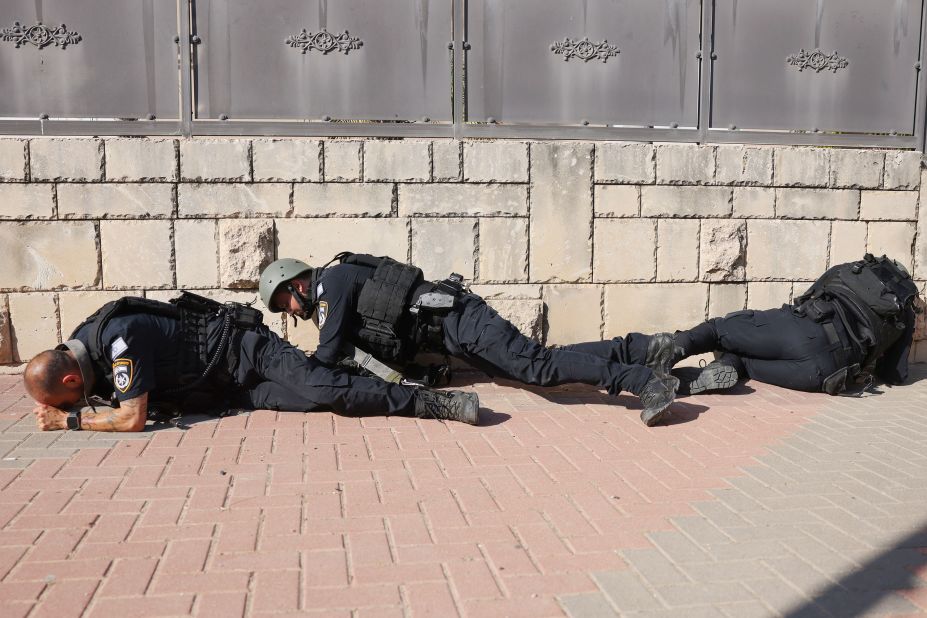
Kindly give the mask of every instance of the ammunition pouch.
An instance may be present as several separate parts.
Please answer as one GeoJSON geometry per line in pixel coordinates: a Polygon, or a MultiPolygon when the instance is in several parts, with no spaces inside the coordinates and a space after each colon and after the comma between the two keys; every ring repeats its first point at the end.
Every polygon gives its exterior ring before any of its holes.
{"type": "Polygon", "coordinates": [[[411,327],[407,310],[414,292],[421,284],[424,278],[421,269],[398,262],[388,257],[380,258],[372,277],[363,285],[358,301],[357,310],[362,319],[363,326],[358,332],[358,337],[362,340],[364,347],[377,358],[389,362],[404,361],[408,353],[404,345],[411,327]]]}

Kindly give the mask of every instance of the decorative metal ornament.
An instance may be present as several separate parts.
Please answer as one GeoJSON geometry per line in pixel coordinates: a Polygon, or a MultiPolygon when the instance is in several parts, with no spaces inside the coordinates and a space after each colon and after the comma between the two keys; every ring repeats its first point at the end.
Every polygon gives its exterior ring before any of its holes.
{"type": "Polygon", "coordinates": [[[23,44],[31,44],[40,49],[52,44],[63,49],[70,44],[76,44],[82,40],[81,34],[68,30],[64,23],[56,28],[51,28],[39,22],[31,26],[25,27],[15,21],[12,27],[0,30],[0,35],[3,41],[9,41],[14,43],[16,48],[20,48],[23,44]]]}
{"type": "Polygon", "coordinates": [[[840,69],[846,68],[850,62],[847,58],[839,56],[837,52],[835,51],[829,55],[825,54],[822,50],[818,49],[809,52],[802,48],[799,53],[788,56],[787,61],[790,64],[798,67],[799,71],[806,69],[812,69],[819,73],[823,70],[828,69],[835,73],[840,69]]]}
{"type": "Polygon", "coordinates": [[[616,56],[620,51],[616,45],[609,44],[606,39],[598,43],[591,42],[587,36],[583,40],[575,41],[567,37],[562,41],[557,41],[550,46],[551,51],[555,54],[562,54],[565,61],[569,61],[570,58],[575,57],[587,62],[594,59],[599,59],[604,63],[609,57],[616,56]]]}
{"type": "Polygon", "coordinates": [[[285,41],[289,46],[301,49],[304,55],[310,49],[321,51],[323,55],[336,50],[342,52],[347,55],[349,51],[358,49],[364,44],[359,38],[351,37],[347,30],[337,36],[330,33],[324,28],[320,32],[311,33],[304,29],[297,35],[290,35],[285,41]]]}

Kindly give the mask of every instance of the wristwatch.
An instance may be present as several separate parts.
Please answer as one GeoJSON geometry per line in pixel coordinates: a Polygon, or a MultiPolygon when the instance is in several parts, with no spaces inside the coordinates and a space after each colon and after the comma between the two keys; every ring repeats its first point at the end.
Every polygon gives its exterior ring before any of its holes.
{"type": "Polygon", "coordinates": [[[81,414],[80,410],[75,412],[69,412],[67,419],[67,430],[81,430],[81,414]]]}

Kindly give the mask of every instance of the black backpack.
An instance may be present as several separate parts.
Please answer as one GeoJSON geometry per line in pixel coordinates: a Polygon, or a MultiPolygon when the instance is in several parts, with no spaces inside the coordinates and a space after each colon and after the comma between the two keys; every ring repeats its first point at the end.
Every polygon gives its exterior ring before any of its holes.
{"type": "Polygon", "coordinates": [[[857,327],[848,329],[850,335],[866,355],[861,364],[863,372],[870,373],[877,360],[903,333],[918,290],[907,271],[900,264],[884,255],[877,258],[867,252],[862,260],[838,265],[828,270],[803,294],[793,301],[798,313],[811,313],[818,299],[833,304],[836,312],[845,323],[857,327]]]}

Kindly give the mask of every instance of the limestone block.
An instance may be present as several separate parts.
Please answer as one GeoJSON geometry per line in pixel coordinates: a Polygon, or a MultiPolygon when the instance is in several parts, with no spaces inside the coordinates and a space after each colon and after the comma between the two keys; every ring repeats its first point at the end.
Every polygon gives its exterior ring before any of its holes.
{"type": "Polygon", "coordinates": [[[0,141],[0,180],[26,180],[28,171],[26,152],[27,141],[16,139],[2,138],[0,141]]]}
{"type": "Polygon", "coordinates": [[[311,321],[300,321],[295,327],[292,321],[287,324],[286,333],[286,340],[298,348],[308,353],[312,353],[317,349],[319,342],[319,329],[311,321]]]}
{"type": "Polygon", "coordinates": [[[23,290],[48,290],[62,287],[77,288],[98,286],[100,279],[95,226],[90,222],[52,222],[14,223],[0,223],[0,247],[4,248],[4,266],[0,270],[0,289],[23,290]]]}
{"type": "Polygon", "coordinates": [[[593,281],[598,282],[614,282],[653,281],[656,274],[655,254],[656,250],[656,219],[594,219],[594,241],[595,247],[593,267],[593,281]]]}
{"type": "Polygon", "coordinates": [[[100,222],[100,231],[104,287],[111,289],[167,288],[173,286],[173,274],[172,227],[170,221],[106,220],[100,222]]]}
{"type": "Polygon", "coordinates": [[[548,328],[546,340],[547,345],[563,345],[602,340],[603,313],[603,290],[601,286],[593,285],[547,285],[542,288],[547,309],[547,324],[548,328]]]}
{"type": "Polygon", "coordinates": [[[262,215],[285,216],[290,212],[290,204],[291,184],[260,183],[256,184],[180,184],[178,188],[178,214],[182,217],[214,216],[225,217],[249,217],[262,215]]]}
{"type": "Polygon", "coordinates": [[[336,216],[390,216],[393,205],[393,184],[341,183],[323,183],[321,184],[296,184],[294,190],[294,215],[300,217],[336,216]]]}
{"type": "Polygon", "coordinates": [[[416,218],[412,220],[412,263],[422,269],[426,279],[433,280],[443,279],[453,272],[463,275],[465,279],[472,280],[475,275],[475,252],[478,224],[476,219],[449,218],[433,219],[416,218]]]}
{"type": "Polygon", "coordinates": [[[474,293],[486,299],[542,299],[542,286],[530,284],[474,284],[470,287],[474,293]]]}
{"type": "Polygon", "coordinates": [[[176,273],[176,283],[179,288],[210,288],[218,286],[218,256],[217,221],[210,219],[201,220],[178,220],[174,222],[176,273]]]}
{"type": "Polygon", "coordinates": [[[409,247],[409,220],[396,218],[382,219],[339,218],[335,219],[275,219],[277,234],[277,258],[290,257],[299,259],[311,265],[317,266],[329,261],[335,254],[346,250],[358,253],[367,253],[378,256],[388,255],[402,262],[408,261],[409,247]]]}
{"type": "Polygon", "coordinates": [[[10,320],[7,296],[0,296],[0,364],[8,364],[14,361],[14,348],[11,336],[10,320]]]}
{"type": "Polygon", "coordinates": [[[908,361],[911,363],[927,363],[927,342],[923,341],[917,341],[912,347],[912,351],[908,361]]]}
{"type": "Polygon", "coordinates": [[[827,185],[830,177],[830,158],[828,149],[812,147],[783,147],[775,149],[775,185],[780,186],[794,186],[823,187],[827,185]]]}
{"type": "Polygon", "coordinates": [[[885,163],[885,153],[881,151],[852,149],[832,149],[831,154],[831,186],[849,188],[875,189],[880,187],[885,163]]]}
{"type": "Polygon", "coordinates": [[[659,221],[657,232],[658,244],[656,257],[658,281],[697,281],[699,274],[699,244],[700,224],[699,220],[665,219],[659,221]]]}
{"type": "Polygon", "coordinates": [[[622,336],[631,332],[651,333],[691,328],[705,320],[708,300],[708,285],[699,283],[656,284],[622,284],[605,286],[605,333],[607,337],[622,336]],[[667,311],[667,307],[672,307],[672,311],[667,311]]]}
{"type": "Polygon", "coordinates": [[[540,282],[585,282],[591,277],[593,208],[592,201],[592,148],[589,144],[570,142],[540,142],[533,144],[531,152],[531,206],[530,245],[531,249],[530,280],[540,282]]]}
{"type": "Polygon", "coordinates": [[[916,190],[920,188],[922,154],[918,152],[904,151],[888,151],[886,155],[883,188],[888,189],[901,189],[916,190]]]}
{"type": "Polygon", "coordinates": [[[363,142],[356,140],[343,141],[337,140],[327,140],[323,142],[324,181],[360,181],[362,169],[362,146],[363,142]]]}
{"type": "Polygon", "coordinates": [[[528,239],[527,218],[481,218],[479,222],[479,281],[518,282],[527,281],[528,253],[528,239]]]}
{"type": "Polygon", "coordinates": [[[523,334],[536,341],[543,342],[544,312],[544,303],[539,300],[506,300],[494,299],[487,302],[501,316],[513,324],[523,334]]]}
{"type": "Polygon", "coordinates": [[[747,284],[743,283],[712,283],[709,287],[709,301],[708,314],[709,318],[723,316],[733,312],[742,310],[746,308],[747,294],[747,284]]]}
{"type": "MultiPolygon", "coordinates": [[[[919,240],[915,246],[915,268],[913,275],[919,279],[927,279],[927,182],[922,181],[920,187],[920,197],[919,202],[921,206],[918,210],[917,235],[916,236],[919,240]]],[[[922,174],[927,175],[927,170],[922,174]]]]}
{"type": "Polygon", "coordinates": [[[656,149],[656,179],[658,184],[704,184],[711,183],[715,176],[715,147],[695,144],[659,144],[656,149]]]}
{"type": "MultiPolygon", "coordinates": [[[[923,341],[927,340],[927,299],[924,295],[924,291],[927,286],[927,282],[916,282],[918,289],[921,290],[921,295],[915,298],[914,302],[916,318],[915,319],[915,327],[913,337],[914,341],[923,341]]],[[[927,361],[927,357],[923,360],[927,361]]]]}
{"type": "Polygon", "coordinates": [[[50,184],[1,183],[0,188],[0,219],[51,219],[54,215],[54,186],[50,184]]]}
{"type": "Polygon", "coordinates": [[[638,217],[640,213],[640,187],[631,185],[595,185],[594,208],[596,217],[638,217]]]}
{"type": "Polygon", "coordinates": [[[831,222],[823,221],[760,220],[751,220],[748,224],[748,235],[749,257],[746,270],[748,280],[790,280],[803,279],[812,280],[824,272],[827,262],[827,238],[831,222]]]}
{"type": "Polygon", "coordinates": [[[274,229],[272,220],[253,219],[219,220],[219,258],[221,286],[225,288],[256,288],[263,268],[270,264],[274,258],[274,229]]]}
{"type": "Polygon", "coordinates": [[[425,140],[381,140],[369,139],[364,146],[364,177],[368,181],[426,182],[430,180],[430,142],[425,140]]]}
{"type": "Polygon", "coordinates": [[[453,182],[461,180],[462,144],[456,140],[435,140],[432,144],[432,182],[453,182]]]}
{"type": "Polygon", "coordinates": [[[729,217],[733,209],[733,190],[729,187],[654,186],[641,187],[641,215],[647,217],[729,217]]]}
{"type": "Polygon", "coordinates": [[[736,145],[718,145],[716,149],[716,170],[715,181],[720,184],[745,184],[768,185],[772,183],[773,165],[773,149],[768,147],[755,147],[736,145]]]}
{"type": "Polygon", "coordinates": [[[427,215],[438,216],[456,215],[461,216],[527,215],[528,192],[525,185],[428,184],[430,185],[399,185],[399,216],[427,215]]]}
{"type": "MultiPolygon", "coordinates": [[[[747,308],[754,310],[762,310],[776,308],[780,307],[784,304],[791,302],[793,284],[790,282],[749,282],[747,292],[747,308]]],[[[803,291],[809,286],[801,284],[795,284],[803,291]]]]}
{"type": "Polygon", "coordinates": [[[528,145],[523,142],[501,140],[499,141],[477,141],[464,143],[464,179],[469,182],[528,182],[528,145]]]}
{"type": "Polygon", "coordinates": [[[152,218],[169,217],[173,211],[173,185],[164,183],[128,183],[124,184],[108,183],[63,183],[58,185],[58,214],[61,219],[108,218],[152,218]]]}
{"type": "Polygon", "coordinates": [[[744,280],[746,259],[747,223],[742,220],[718,221],[706,220],[701,223],[700,268],[701,280],[715,282],[735,282],[744,280]]]}
{"type": "Polygon", "coordinates": [[[860,219],[867,220],[897,220],[913,221],[917,218],[918,192],[914,191],[862,191],[861,198],[860,219]]]}
{"type": "Polygon", "coordinates": [[[103,178],[103,142],[98,139],[70,138],[63,139],[36,138],[29,141],[31,180],[98,181],[103,178]]]}
{"type": "Polygon", "coordinates": [[[831,190],[782,188],[776,190],[776,215],[781,218],[806,219],[857,219],[859,212],[860,191],[855,190],[845,190],[841,189],[831,190]]]}
{"type": "Polygon", "coordinates": [[[57,307],[54,293],[33,293],[31,294],[14,294],[9,297],[11,338],[14,348],[14,360],[18,362],[26,362],[38,353],[55,347],[59,342],[59,333],[57,307]]]}
{"type": "Polygon", "coordinates": [[[772,188],[752,187],[735,187],[733,191],[733,216],[737,218],[774,218],[775,212],[776,190],[772,188]]]}
{"type": "Polygon", "coordinates": [[[107,181],[176,181],[178,177],[177,143],[172,139],[144,138],[115,138],[105,140],[105,155],[106,175],[107,181]]]}
{"type": "Polygon", "coordinates": [[[180,141],[180,167],[182,180],[197,181],[249,181],[251,176],[250,164],[251,141],[241,139],[208,139],[194,138],[180,141]]]}
{"type": "Polygon", "coordinates": [[[904,265],[910,273],[913,269],[912,261],[915,235],[915,224],[907,222],[869,222],[867,245],[867,251],[877,256],[884,254],[904,265]]]}
{"type": "Polygon", "coordinates": [[[58,299],[62,340],[67,340],[78,325],[106,303],[134,293],[116,290],[115,291],[75,291],[59,292],[58,299]]]}
{"type": "Polygon", "coordinates": [[[321,180],[320,144],[318,140],[302,138],[292,139],[256,139],[252,143],[254,181],[282,181],[313,182],[321,180]]]}
{"type": "Polygon", "coordinates": [[[655,147],[650,144],[622,143],[612,143],[606,142],[596,144],[595,178],[597,182],[641,184],[653,184],[655,180],[655,147]]]}
{"type": "Polygon", "coordinates": [[[834,221],[831,230],[830,266],[844,263],[861,259],[866,252],[867,240],[867,223],[860,221],[834,221]]]}

